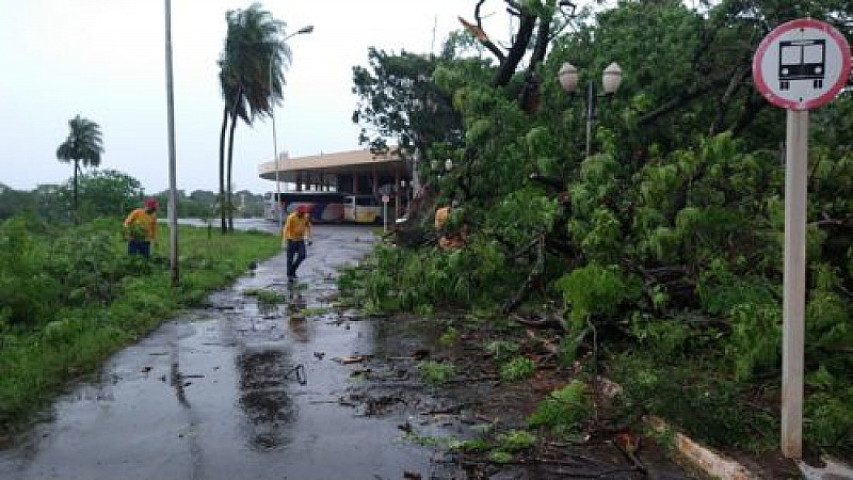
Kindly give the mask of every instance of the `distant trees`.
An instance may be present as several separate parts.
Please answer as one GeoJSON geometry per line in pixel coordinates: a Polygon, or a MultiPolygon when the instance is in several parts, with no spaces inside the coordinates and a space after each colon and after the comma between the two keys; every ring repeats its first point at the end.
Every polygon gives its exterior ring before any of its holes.
{"type": "MultiPolygon", "coordinates": [[[[216,192],[201,190],[192,191],[188,196],[184,190],[177,190],[178,206],[177,214],[179,218],[193,218],[207,220],[215,218],[219,211],[218,197],[216,192]]],[[[264,198],[262,194],[254,194],[246,190],[234,192],[235,202],[234,215],[240,218],[259,218],[263,216],[264,210],[264,198]]],[[[164,191],[155,195],[162,204],[168,200],[168,191],[164,191]]]]}
{"type": "Polygon", "coordinates": [[[0,220],[11,217],[18,213],[32,210],[34,206],[32,196],[25,192],[14,190],[3,184],[0,184],[0,220]]]}
{"type": "Polygon", "coordinates": [[[74,199],[73,204],[76,218],[78,206],[77,177],[80,172],[80,165],[96,167],[100,164],[103,147],[101,129],[96,122],[77,116],[69,121],[70,132],[66,140],[57,149],[57,158],[62,162],[73,162],[74,167],[73,180],[74,199]]]}
{"type": "MultiPolygon", "coordinates": [[[[157,198],[162,206],[168,203],[168,190],[151,195],[146,193],[137,179],[114,170],[94,170],[77,178],[79,210],[78,219],[85,222],[101,217],[123,217],[133,208],[141,205],[143,198],[149,195],[157,198]]],[[[57,224],[68,223],[74,194],[74,180],[70,178],[65,182],[57,185],[51,184],[41,185],[30,191],[16,190],[0,183],[0,221],[17,216],[25,216],[57,224]]],[[[215,191],[196,190],[189,193],[179,190],[177,194],[178,218],[213,219],[219,211],[218,196],[215,191]]],[[[264,213],[264,196],[245,190],[235,192],[235,215],[241,218],[261,218],[264,213]]]]}
{"type": "Polygon", "coordinates": [[[254,3],[247,9],[229,10],[226,15],[227,33],[224,49],[218,62],[220,68],[219,77],[224,103],[223,117],[220,139],[219,171],[220,175],[221,228],[223,232],[233,229],[233,214],[231,177],[233,158],[234,132],[239,119],[251,126],[256,116],[271,115],[273,102],[282,97],[282,86],[285,82],[281,67],[288,67],[291,52],[284,41],[285,23],[276,19],[258,3],[254,3]],[[225,137],[229,119],[227,182],[225,176],[225,137]]]}
{"type": "MultiPolygon", "coordinates": [[[[101,217],[123,216],[131,209],[137,205],[144,194],[144,190],[137,179],[115,170],[96,170],[80,177],[78,181],[80,218],[89,219],[101,217]]],[[[58,192],[59,204],[68,203],[62,200],[68,196],[68,187],[63,185],[58,192]]]]}

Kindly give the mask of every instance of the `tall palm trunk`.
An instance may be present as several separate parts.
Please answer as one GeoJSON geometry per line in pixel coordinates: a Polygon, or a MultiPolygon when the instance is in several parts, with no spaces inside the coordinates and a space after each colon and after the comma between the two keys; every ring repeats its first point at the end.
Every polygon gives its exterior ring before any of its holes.
{"type": "Polygon", "coordinates": [[[236,118],[231,123],[229,138],[228,159],[227,170],[227,200],[228,222],[228,229],[233,232],[233,215],[232,192],[232,173],[233,159],[234,135],[237,123],[236,118]]]}
{"type": "Polygon", "coordinates": [[[232,193],[232,175],[234,134],[238,120],[237,112],[239,103],[243,97],[244,91],[242,85],[238,89],[231,111],[231,117],[232,121],[230,129],[228,144],[228,158],[227,169],[226,196],[225,203],[228,221],[227,227],[223,222],[223,228],[227,228],[228,231],[233,231],[233,216],[232,193]]]}
{"type": "Polygon", "coordinates": [[[219,155],[219,194],[218,198],[221,220],[221,229],[222,233],[226,233],[227,229],[225,207],[225,163],[224,159],[225,153],[225,137],[229,113],[227,105],[225,105],[223,113],[223,118],[220,136],[219,155]]]}
{"type": "Polygon", "coordinates": [[[74,224],[80,224],[79,214],[78,191],[78,180],[79,160],[75,159],[74,162],[73,189],[73,196],[74,224]]]}

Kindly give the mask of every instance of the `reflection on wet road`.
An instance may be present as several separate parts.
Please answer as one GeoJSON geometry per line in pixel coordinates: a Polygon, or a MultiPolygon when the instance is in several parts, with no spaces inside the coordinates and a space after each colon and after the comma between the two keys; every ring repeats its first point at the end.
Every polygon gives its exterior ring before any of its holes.
{"type": "MultiPolygon", "coordinates": [[[[367,229],[342,226],[319,226],[307,259],[300,270],[301,284],[288,288],[285,278],[283,254],[259,265],[255,272],[240,279],[233,287],[211,295],[208,306],[189,311],[168,322],[146,338],[111,358],[96,382],[80,384],[53,406],[53,419],[38,426],[10,448],[0,452],[0,479],[335,479],[402,478],[404,470],[429,472],[431,452],[402,439],[398,426],[405,418],[364,419],[338,404],[339,393],[348,386],[350,370],[329,359],[372,352],[372,322],[344,322],[327,308],[335,288],[333,276],[338,265],[357,260],[368,251],[374,239],[367,229]],[[288,298],[282,305],[265,305],[242,293],[247,289],[272,289],[288,298]]],[[[264,228],[274,228],[271,224],[257,223],[264,228]]]]}

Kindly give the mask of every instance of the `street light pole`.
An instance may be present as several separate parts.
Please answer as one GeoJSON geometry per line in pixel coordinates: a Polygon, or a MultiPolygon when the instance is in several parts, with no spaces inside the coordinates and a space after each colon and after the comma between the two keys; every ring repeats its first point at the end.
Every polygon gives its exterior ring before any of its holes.
{"type": "MultiPolygon", "coordinates": [[[[585,124],[586,136],[585,153],[588,158],[591,154],[592,142],[592,132],[597,112],[596,103],[599,95],[596,92],[595,82],[588,80],[586,86],[586,126],[585,124]]],[[[602,80],[604,96],[609,96],[615,93],[621,83],[622,75],[621,69],[617,63],[613,62],[603,71],[602,80]]],[[[558,73],[558,79],[563,89],[571,96],[573,96],[579,79],[578,69],[568,62],[562,65],[558,73]]]]}
{"type": "Polygon", "coordinates": [[[596,102],[595,83],[590,80],[587,84],[586,115],[586,143],[585,147],[586,157],[591,156],[591,141],[593,125],[596,114],[596,102]]]}
{"type": "MultiPolygon", "coordinates": [[[[274,110],[273,72],[275,52],[270,55],[269,68],[270,113],[272,120],[272,130],[275,165],[275,178],[276,186],[275,201],[279,231],[282,231],[283,217],[283,212],[281,211],[280,188],[280,170],[279,155],[277,145],[276,130],[274,110]]],[[[281,42],[284,43],[289,39],[296,35],[309,33],[313,32],[313,24],[300,29],[296,32],[285,37],[281,42]]]]}

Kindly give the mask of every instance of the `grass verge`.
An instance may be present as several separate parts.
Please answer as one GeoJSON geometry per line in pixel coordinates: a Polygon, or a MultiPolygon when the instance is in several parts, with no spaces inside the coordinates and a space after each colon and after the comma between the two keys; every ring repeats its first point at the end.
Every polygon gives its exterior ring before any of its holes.
{"type": "MultiPolygon", "coordinates": [[[[12,432],[20,429],[66,387],[71,379],[94,372],[111,354],[149,332],[183,308],[197,304],[205,299],[210,291],[229,284],[245,271],[250,262],[270,257],[280,249],[279,242],[275,236],[259,232],[237,232],[227,235],[215,234],[209,237],[206,229],[180,226],[179,262],[180,284],[175,288],[171,287],[168,260],[168,228],[163,228],[161,240],[153,249],[152,258],[146,262],[140,260],[136,271],[117,280],[114,294],[107,302],[64,303],[45,316],[7,330],[0,344],[0,430],[12,432]]],[[[119,235],[112,233],[110,244],[101,246],[116,263],[127,262],[124,244],[119,235]]]]}

